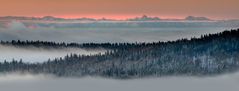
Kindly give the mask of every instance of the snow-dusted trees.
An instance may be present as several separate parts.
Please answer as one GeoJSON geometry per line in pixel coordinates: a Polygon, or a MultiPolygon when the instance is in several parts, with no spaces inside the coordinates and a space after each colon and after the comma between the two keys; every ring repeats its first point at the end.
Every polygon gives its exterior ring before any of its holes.
{"type": "Polygon", "coordinates": [[[239,68],[239,29],[237,30],[226,31],[221,33],[205,35],[200,38],[184,39],[179,40],[175,41],[164,42],[150,43],[113,43],[115,44],[107,43],[98,44],[94,43],[80,44],[73,43],[69,44],[63,43],[43,42],[39,41],[31,42],[27,41],[23,42],[22,41],[2,42],[0,43],[6,45],[23,46],[25,47],[29,45],[39,47],[71,47],[94,48],[105,48],[110,50],[104,54],[90,55],[92,56],[86,55],[70,54],[65,56],[64,58],[58,58],[42,63],[33,63],[31,64],[25,63],[14,60],[11,62],[6,62],[0,63],[0,72],[9,72],[16,71],[21,72],[40,73],[53,74],[59,76],[87,76],[85,75],[99,76],[117,78],[133,78],[151,76],[181,75],[193,75],[197,76],[208,75],[213,75],[222,73],[227,72],[233,72],[239,68]]]}

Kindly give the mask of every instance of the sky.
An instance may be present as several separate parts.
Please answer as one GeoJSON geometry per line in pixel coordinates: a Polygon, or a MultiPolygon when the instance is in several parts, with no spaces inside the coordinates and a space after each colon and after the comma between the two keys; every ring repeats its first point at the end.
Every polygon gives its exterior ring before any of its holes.
{"type": "Polygon", "coordinates": [[[232,19],[239,18],[239,5],[238,7],[239,0],[0,0],[0,12],[1,10],[0,16],[35,16],[39,17],[46,16],[53,16],[65,18],[77,18],[81,17],[98,18],[107,17],[105,18],[122,19],[129,18],[142,15],[157,16],[163,18],[183,18],[190,15],[197,16],[204,16],[215,19],[232,19]]]}

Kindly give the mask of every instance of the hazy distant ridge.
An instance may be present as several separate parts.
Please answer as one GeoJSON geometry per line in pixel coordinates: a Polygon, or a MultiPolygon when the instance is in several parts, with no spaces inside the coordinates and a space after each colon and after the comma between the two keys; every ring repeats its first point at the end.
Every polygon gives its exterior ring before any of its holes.
{"type": "Polygon", "coordinates": [[[60,18],[52,16],[37,17],[33,17],[17,16],[4,16],[0,17],[0,20],[38,20],[53,21],[57,21],[72,20],[90,21],[164,21],[171,20],[180,21],[184,20],[195,21],[208,21],[213,20],[206,17],[189,16],[185,17],[185,19],[162,19],[158,17],[153,17],[145,15],[142,15],[144,16],[132,18],[119,20],[115,19],[110,19],[102,17],[101,19],[87,18],[88,17],[74,18],[70,19],[64,18],[60,18]]]}

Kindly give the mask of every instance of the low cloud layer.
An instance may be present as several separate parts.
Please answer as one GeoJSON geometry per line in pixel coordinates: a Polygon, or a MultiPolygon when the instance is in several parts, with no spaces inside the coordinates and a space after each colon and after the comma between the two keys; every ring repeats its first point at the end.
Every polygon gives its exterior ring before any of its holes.
{"type": "Polygon", "coordinates": [[[230,22],[226,23],[204,22],[52,22],[38,22],[30,21],[32,22],[12,21],[6,22],[0,22],[0,39],[5,41],[14,40],[39,40],[46,41],[67,42],[71,42],[84,43],[93,42],[97,43],[106,42],[150,42],[165,41],[174,40],[182,38],[200,37],[201,34],[215,33],[223,31],[226,29],[229,29],[239,27],[238,24],[231,24],[230,22]]]}
{"type": "Polygon", "coordinates": [[[6,91],[61,91],[67,91],[65,90],[77,91],[81,90],[86,91],[144,91],[151,90],[174,91],[236,91],[239,89],[238,84],[239,86],[239,73],[234,73],[232,74],[227,74],[219,76],[213,77],[206,77],[202,78],[192,77],[173,77],[151,78],[140,79],[128,80],[120,80],[106,79],[95,77],[75,78],[54,78],[53,76],[45,75],[30,75],[24,74],[26,75],[12,74],[4,75],[0,76],[0,86],[1,90],[6,91]]]}
{"type": "Polygon", "coordinates": [[[91,55],[102,53],[102,54],[106,52],[107,51],[102,49],[94,50],[88,50],[77,48],[71,48],[53,49],[44,49],[31,47],[27,48],[19,48],[11,46],[4,46],[0,45],[0,62],[3,62],[5,60],[9,62],[13,60],[14,59],[19,61],[21,58],[23,62],[31,62],[29,63],[36,62],[44,62],[48,60],[49,59],[53,60],[51,59],[67,56],[65,55],[70,55],[72,52],[72,54],[91,55]]]}

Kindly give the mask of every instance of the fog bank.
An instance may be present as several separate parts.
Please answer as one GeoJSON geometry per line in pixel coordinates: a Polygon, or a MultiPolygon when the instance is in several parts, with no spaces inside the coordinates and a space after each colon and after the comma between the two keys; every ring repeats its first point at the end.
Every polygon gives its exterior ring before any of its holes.
{"type": "Polygon", "coordinates": [[[157,90],[164,91],[236,91],[239,89],[238,84],[239,86],[239,73],[235,73],[233,74],[227,74],[219,76],[213,77],[206,77],[202,78],[192,77],[173,77],[151,78],[138,79],[130,80],[121,80],[105,79],[96,77],[74,78],[54,78],[53,76],[39,75],[24,75],[10,74],[2,76],[0,76],[0,86],[1,90],[6,91],[65,91],[69,90],[74,91],[149,91],[147,90],[154,91],[159,91],[157,90]]]}
{"type": "Polygon", "coordinates": [[[239,27],[238,23],[234,24],[229,22],[230,23],[223,24],[215,22],[97,22],[85,23],[81,22],[73,23],[75,22],[61,23],[57,23],[40,22],[42,23],[31,22],[11,21],[7,23],[7,26],[4,26],[4,22],[0,28],[0,39],[5,41],[18,40],[38,40],[45,41],[66,42],[87,43],[92,42],[97,43],[114,42],[153,42],[164,41],[175,40],[183,38],[199,37],[204,34],[221,32],[227,29],[237,28],[239,27]]]}
{"type": "Polygon", "coordinates": [[[36,48],[32,47],[24,48],[19,48],[11,46],[4,46],[0,45],[0,62],[3,62],[5,60],[9,62],[13,60],[18,60],[18,62],[21,58],[23,62],[31,62],[29,63],[36,62],[44,62],[49,60],[47,59],[52,59],[66,56],[67,55],[73,54],[86,55],[90,55],[99,54],[99,53],[103,54],[107,51],[103,49],[89,50],[87,50],[79,48],[71,48],[51,49],[36,48]]]}

